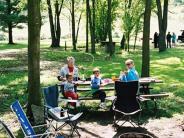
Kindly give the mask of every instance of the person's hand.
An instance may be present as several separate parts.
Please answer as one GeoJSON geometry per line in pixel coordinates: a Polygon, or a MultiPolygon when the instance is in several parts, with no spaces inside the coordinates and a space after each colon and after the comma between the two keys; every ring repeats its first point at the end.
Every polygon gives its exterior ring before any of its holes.
{"type": "Polygon", "coordinates": [[[61,76],[60,79],[62,81],[66,81],[66,78],[65,78],[61,76]]]}
{"type": "Polygon", "coordinates": [[[106,85],[104,83],[100,85],[100,87],[104,87],[106,85]]]}

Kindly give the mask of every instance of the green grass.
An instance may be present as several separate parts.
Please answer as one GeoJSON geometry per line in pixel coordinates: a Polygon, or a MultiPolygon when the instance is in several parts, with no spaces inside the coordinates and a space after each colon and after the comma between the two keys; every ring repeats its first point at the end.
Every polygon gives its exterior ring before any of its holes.
{"type": "MultiPolygon", "coordinates": [[[[156,49],[151,49],[151,69],[150,67],[151,76],[153,76],[163,80],[165,82],[162,84],[155,84],[151,87],[155,87],[154,88],[151,93],[169,92],[172,94],[170,97],[159,101],[159,106],[162,110],[159,111],[157,115],[159,117],[171,117],[178,112],[179,114],[184,112],[184,63],[184,48],[180,47],[173,49],[168,49],[166,52],[160,53],[156,49]]],[[[93,67],[99,67],[102,73],[103,77],[107,77],[111,78],[113,76],[119,76],[120,71],[125,68],[124,61],[128,58],[132,58],[135,62],[136,68],[140,75],[141,71],[141,51],[139,46],[137,51],[130,50],[132,51],[128,53],[126,52],[121,52],[117,47],[116,51],[116,55],[108,60],[104,57],[108,56],[103,52],[103,48],[98,48],[97,54],[93,55],[80,51],[76,52],[68,51],[64,51],[63,52],[61,48],[57,49],[53,49],[49,48],[45,45],[41,47],[41,60],[54,62],[58,63],[65,62],[66,56],[72,56],[76,58],[76,63],[80,68],[82,67],[85,69],[80,71],[80,74],[85,74],[86,77],[91,75],[93,67]]],[[[27,71],[0,71],[1,76],[0,81],[0,116],[3,116],[10,111],[9,105],[17,98],[24,104],[27,100],[27,95],[26,91],[27,83],[27,71]]],[[[20,67],[27,64],[26,58],[24,55],[20,56],[20,55],[13,58],[0,60],[0,68],[20,67]]],[[[19,44],[11,46],[3,44],[0,44],[0,50],[2,51],[8,49],[17,49],[26,48],[26,45],[22,44],[19,44]]],[[[91,103],[85,105],[88,107],[82,110],[90,109],[90,111],[95,112],[97,104],[89,102],[91,103]]],[[[47,78],[48,83],[42,83],[42,86],[46,86],[57,82],[57,80],[53,81],[51,78],[47,78]]],[[[145,118],[153,117],[152,111],[150,110],[144,113],[145,118]]],[[[149,106],[154,106],[151,102],[149,106]]],[[[51,76],[54,78],[56,76],[51,76]]]]}

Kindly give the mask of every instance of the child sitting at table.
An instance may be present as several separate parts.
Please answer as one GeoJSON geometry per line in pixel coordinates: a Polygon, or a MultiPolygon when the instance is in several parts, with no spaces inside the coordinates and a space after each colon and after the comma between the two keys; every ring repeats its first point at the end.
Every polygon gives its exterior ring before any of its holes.
{"type": "Polygon", "coordinates": [[[137,71],[135,69],[134,61],[130,59],[129,59],[125,61],[125,66],[126,64],[127,71],[123,71],[120,73],[120,77],[119,77],[121,81],[127,82],[130,81],[138,81],[139,80],[139,76],[137,71]]]}
{"type": "Polygon", "coordinates": [[[91,86],[93,98],[99,98],[101,101],[100,106],[99,104],[100,108],[101,108],[105,109],[106,107],[105,101],[106,95],[106,93],[102,90],[99,88],[102,86],[104,86],[102,82],[102,80],[100,76],[100,70],[98,68],[94,68],[93,70],[93,74],[91,78],[91,86]]]}
{"type": "MultiPolygon", "coordinates": [[[[64,96],[68,98],[68,99],[77,100],[78,99],[78,95],[75,91],[75,87],[74,89],[75,85],[74,83],[73,85],[73,75],[71,74],[67,74],[66,77],[66,82],[64,84],[64,96]]],[[[77,104],[73,102],[71,103],[70,103],[73,107],[77,106],[75,105],[77,104]]]]}

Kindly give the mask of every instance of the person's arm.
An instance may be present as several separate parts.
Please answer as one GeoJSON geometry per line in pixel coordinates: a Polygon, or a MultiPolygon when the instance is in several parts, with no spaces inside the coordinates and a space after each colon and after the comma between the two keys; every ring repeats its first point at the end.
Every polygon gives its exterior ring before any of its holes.
{"type": "Polygon", "coordinates": [[[125,72],[121,71],[120,74],[120,78],[119,76],[120,81],[127,82],[127,77],[125,72]]]}
{"type": "Polygon", "coordinates": [[[60,72],[60,76],[59,80],[62,81],[66,81],[65,72],[64,68],[65,67],[61,68],[60,72]]]}

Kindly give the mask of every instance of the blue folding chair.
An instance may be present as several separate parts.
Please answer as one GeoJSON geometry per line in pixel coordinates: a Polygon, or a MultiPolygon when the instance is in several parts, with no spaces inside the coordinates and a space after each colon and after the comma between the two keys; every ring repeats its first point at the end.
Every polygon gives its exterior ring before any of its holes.
{"type": "Polygon", "coordinates": [[[11,106],[12,111],[14,112],[17,117],[18,120],[21,126],[21,128],[23,132],[25,137],[33,138],[44,137],[48,137],[53,136],[58,138],[62,138],[62,136],[56,136],[59,134],[55,131],[53,132],[49,131],[50,127],[50,123],[49,126],[45,132],[41,134],[36,134],[34,130],[34,128],[45,127],[43,126],[48,126],[47,124],[43,125],[36,126],[32,127],[23,110],[19,102],[20,101],[15,101],[11,106]]]}
{"type": "Polygon", "coordinates": [[[54,129],[57,131],[61,130],[61,129],[67,125],[70,125],[71,129],[71,135],[72,137],[74,131],[75,132],[80,136],[79,131],[78,133],[77,126],[78,120],[82,115],[84,113],[79,113],[75,115],[71,114],[68,113],[68,110],[64,109],[60,107],[58,107],[58,100],[59,94],[58,87],[59,86],[55,85],[43,89],[44,105],[45,109],[44,113],[45,115],[45,119],[49,121],[49,122],[56,121],[56,125],[54,126],[53,124],[54,129]],[[62,123],[62,125],[58,126],[58,123],[62,123]],[[63,114],[63,116],[60,115],[63,114]]]}

